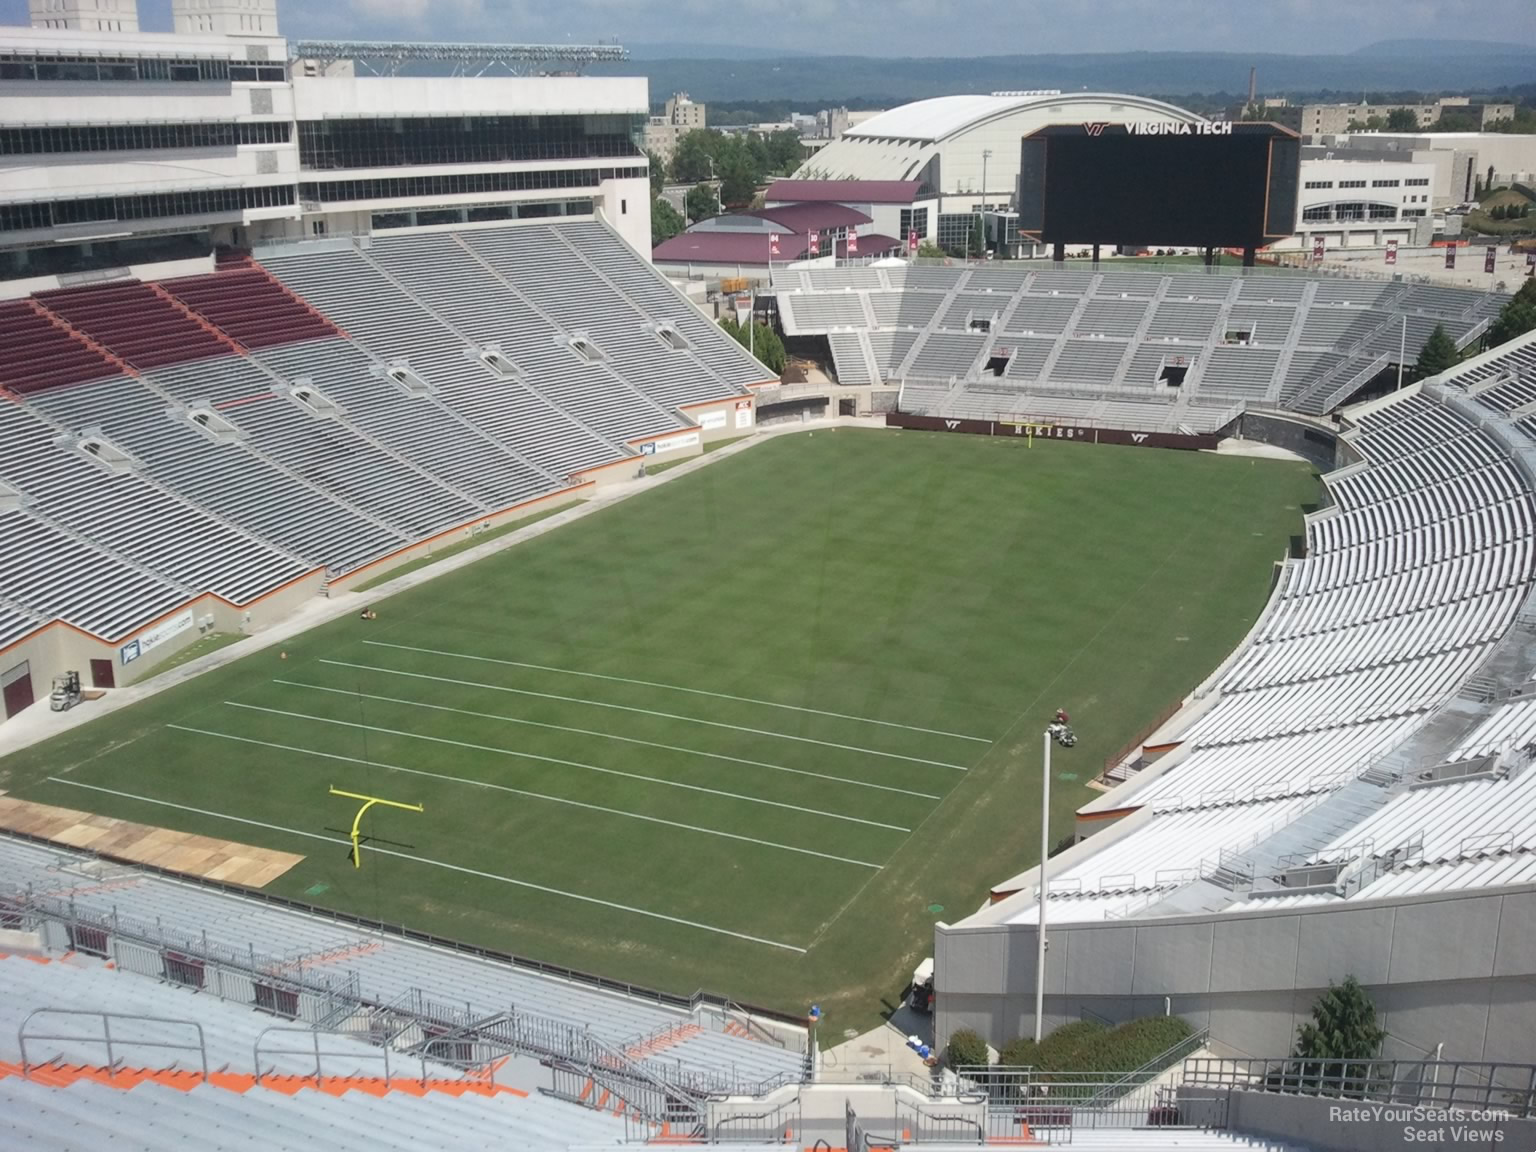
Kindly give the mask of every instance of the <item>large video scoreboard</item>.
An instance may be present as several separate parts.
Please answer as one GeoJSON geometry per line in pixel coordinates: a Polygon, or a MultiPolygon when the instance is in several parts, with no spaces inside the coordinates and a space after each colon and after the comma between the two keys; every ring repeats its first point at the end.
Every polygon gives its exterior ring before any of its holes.
{"type": "Polygon", "coordinates": [[[1258,248],[1294,233],[1300,158],[1300,137],[1279,125],[1253,122],[1132,122],[1052,125],[1023,139],[1018,199],[1020,233],[1046,243],[1247,248],[1258,248]]]}

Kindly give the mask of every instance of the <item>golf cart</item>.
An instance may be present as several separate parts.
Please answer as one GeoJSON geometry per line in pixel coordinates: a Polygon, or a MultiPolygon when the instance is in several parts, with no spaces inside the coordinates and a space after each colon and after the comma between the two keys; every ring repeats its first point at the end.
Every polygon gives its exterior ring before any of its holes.
{"type": "Polygon", "coordinates": [[[915,1011],[931,1015],[934,1003],[934,962],[931,957],[923,960],[914,971],[912,977],[907,997],[907,1005],[915,1011]]]}

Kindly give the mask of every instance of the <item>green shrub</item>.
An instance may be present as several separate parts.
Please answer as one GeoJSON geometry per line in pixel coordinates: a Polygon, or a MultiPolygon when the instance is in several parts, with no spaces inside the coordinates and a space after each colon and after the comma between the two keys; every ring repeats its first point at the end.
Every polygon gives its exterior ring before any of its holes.
{"type": "Polygon", "coordinates": [[[1174,1016],[1159,1016],[1133,1020],[1112,1030],[1093,1020],[1081,1020],[1058,1028],[1036,1045],[1031,1038],[1022,1037],[1007,1045],[1001,1053],[1000,1063],[1013,1066],[1032,1066],[1041,1072],[1080,1072],[1112,1077],[1139,1068],[1190,1036],[1193,1030],[1184,1019],[1174,1016]]]}
{"type": "Polygon", "coordinates": [[[951,1068],[989,1064],[989,1057],[986,1042],[978,1033],[970,1029],[959,1029],[951,1034],[945,1055],[946,1062],[951,1068]]]}
{"type": "Polygon", "coordinates": [[[1006,1066],[1020,1067],[1035,1066],[1039,1060],[1037,1046],[1032,1037],[1019,1037],[1008,1044],[1000,1051],[999,1063],[1006,1066]]]}
{"type": "Polygon", "coordinates": [[[1136,1070],[1190,1036],[1193,1030],[1185,1020],[1174,1015],[1138,1019],[1093,1038],[1075,1053],[1081,1063],[1067,1070],[1084,1071],[1112,1077],[1136,1070]]]}

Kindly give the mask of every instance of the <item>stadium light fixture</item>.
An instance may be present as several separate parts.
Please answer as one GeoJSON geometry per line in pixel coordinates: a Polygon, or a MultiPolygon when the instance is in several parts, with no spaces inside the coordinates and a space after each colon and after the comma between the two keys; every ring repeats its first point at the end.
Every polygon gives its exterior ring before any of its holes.
{"type": "Polygon", "coordinates": [[[1038,1045],[1042,1039],[1043,1007],[1045,980],[1048,880],[1047,871],[1049,856],[1049,819],[1052,733],[1047,729],[1043,734],[1043,769],[1041,831],[1041,859],[1039,872],[1038,927],[1034,1041],[1038,1045]]]}

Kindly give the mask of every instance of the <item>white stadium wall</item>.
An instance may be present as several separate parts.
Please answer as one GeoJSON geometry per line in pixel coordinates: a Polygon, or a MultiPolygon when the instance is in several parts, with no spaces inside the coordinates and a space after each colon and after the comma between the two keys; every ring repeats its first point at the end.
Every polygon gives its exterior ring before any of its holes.
{"type": "MultiPolygon", "coordinates": [[[[1048,926],[1045,1013],[1046,1031],[1089,1015],[1118,1022],[1169,1011],[1211,1031],[1213,1040],[1230,1053],[1272,1058],[1290,1051],[1297,1026],[1329,983],[1354,974],[1371,994],[1390,1037],[1383,1054],[1390,1058],[1424,1059],[1442,1045],[1446,1060],[1529,1061],[1531,1036],[1536,1035],[1536,887],[1471,893],[1444,893],[1406,900],[1347,902],[1345,906],[1048,926]]],[[[956,1028],[973,1027],[995,1047],[1033,1031],[1037,936],[1034,925],[939,926],[936,933],[936,1033],[940,1046],[956,1028]]]]}

